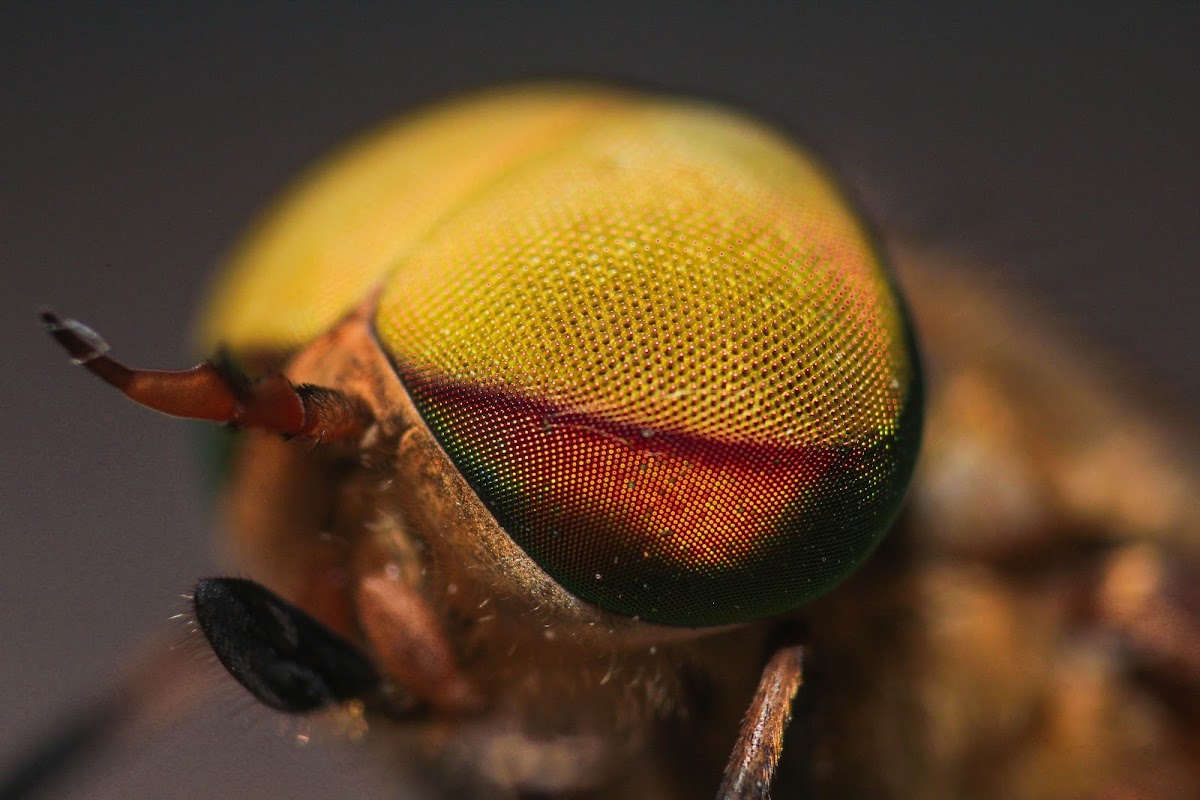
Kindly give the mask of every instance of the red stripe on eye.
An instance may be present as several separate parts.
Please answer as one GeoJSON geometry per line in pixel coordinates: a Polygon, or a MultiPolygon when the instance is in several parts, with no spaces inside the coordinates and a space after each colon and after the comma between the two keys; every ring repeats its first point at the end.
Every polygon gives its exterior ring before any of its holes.
{"type": "Polygon", "coordinates": [[[796,533],[779,528],[784,517],[794,523],[805,497],[820,495],[834,488],[825,484],[835,461],[844,468],[855,460],[854,448],[736,443],[681,432],[644,429],[582,412],[568,412],[509,392],[437,381],[402,370],[403,377],[423,413],[466,475],[489,486],[482,499],[495,507],[498,488],[505,497],[497,513],[518,530],[509,532],[519,544],[559,563],[554,566],[573,572],[604,567],[614,559],[648,559],[665,566],[708,570],[734,567],[764,553],[779,536],[796,533]]]}

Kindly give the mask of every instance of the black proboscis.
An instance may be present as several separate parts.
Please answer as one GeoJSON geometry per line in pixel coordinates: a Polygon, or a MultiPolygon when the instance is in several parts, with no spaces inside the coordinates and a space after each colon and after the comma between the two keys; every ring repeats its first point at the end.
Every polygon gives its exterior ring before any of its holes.
{"type": "Polygon", "coordinates": [[[376,689],[380,678],[365,656],[354,646],[303,611],[253,581],[235,578],[214,578],[200,581],[195,588],[193,601],[196,619],[218,659],[232,676],[264,705],[288,713],[305,713],[339,702],[359,697],[376,689]]]}

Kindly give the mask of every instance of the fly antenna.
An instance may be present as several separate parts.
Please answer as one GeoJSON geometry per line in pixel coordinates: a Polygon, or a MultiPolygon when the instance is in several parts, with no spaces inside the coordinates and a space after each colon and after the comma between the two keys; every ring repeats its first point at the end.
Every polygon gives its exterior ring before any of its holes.
{"type": "Polygon", "coordinates": [[[336,389],[306,384],[295,385],[280,372],[273,372],[253,381],[225,361],[205,361],[189,369],[173,371],[130,368],[110,356],[107,342],[89,327],[73,319],[63,318],[47,308],[40,310],[42,324],[70,358],[141,405],[172,416],[218,422],[240,429],[257,429],[285,436],[318,439],[324,442],[347,441],[360,437],[374,421],[364,403],[336,389]]]}

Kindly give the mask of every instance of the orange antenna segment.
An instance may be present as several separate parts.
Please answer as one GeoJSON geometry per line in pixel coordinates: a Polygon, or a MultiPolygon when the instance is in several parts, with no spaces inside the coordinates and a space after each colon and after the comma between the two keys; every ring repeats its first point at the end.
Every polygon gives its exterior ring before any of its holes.
{"type": "Polygon", "coordinates": [[[335,389],[304,384],[295,387],[282,373],[274,372],[254,381],[231,369],[206,361],[190,369],[174,371],[135,369],[125,366],[108,355],[109,345],[94,331],[76,320],[63,318],[45,308],[40,316],[49,333],[70,356],[74,364],[83,366],[139,404],[173,416],[224,423],[237,428],[254,428],[290,437],[302,436],[327,441],[344,441],[359,437],[374,420],[364,404],[335,389]]]}

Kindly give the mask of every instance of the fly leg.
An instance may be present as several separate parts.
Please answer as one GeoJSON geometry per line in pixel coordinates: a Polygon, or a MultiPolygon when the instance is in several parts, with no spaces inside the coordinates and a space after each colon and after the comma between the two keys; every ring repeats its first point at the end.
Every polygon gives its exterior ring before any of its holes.
{"type": "Polygon", "coordinates": [[[770,787],[780,756],[783,736],[791,717],[792,704],[802,683],[804,648],[798,644],[779,649],[766,665],[754,697],[743,720],[717,796],[718,800],[764,800],[770,796],[770,787]]]}

